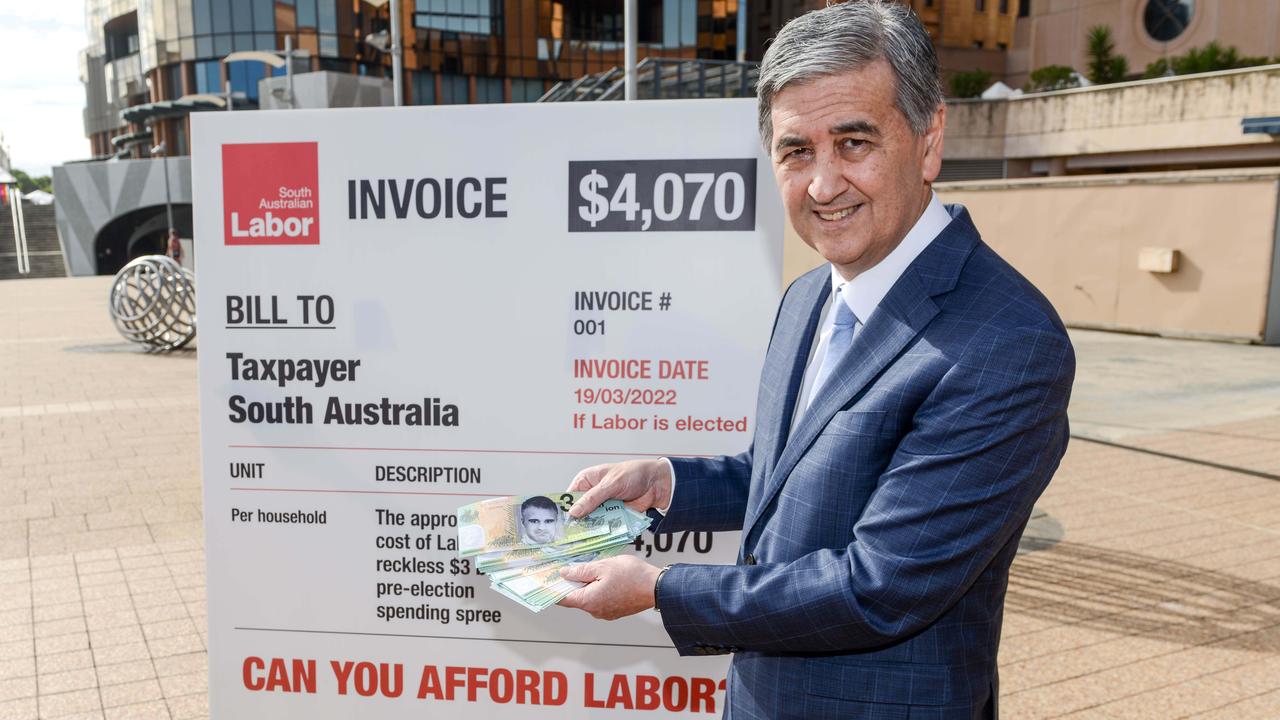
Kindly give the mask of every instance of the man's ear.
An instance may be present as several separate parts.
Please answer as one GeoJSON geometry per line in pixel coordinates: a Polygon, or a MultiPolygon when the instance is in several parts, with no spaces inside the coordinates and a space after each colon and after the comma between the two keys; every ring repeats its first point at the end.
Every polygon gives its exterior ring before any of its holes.
{"type": "Polygon", "coordinates": [[[931,120],[929,128],[925,132],[924,139],[925,145],[922,165],[923,179],[926,184],[932,184],[940,173],[942,161],[946,114],[946,103],[940,103],[931,120]]]}

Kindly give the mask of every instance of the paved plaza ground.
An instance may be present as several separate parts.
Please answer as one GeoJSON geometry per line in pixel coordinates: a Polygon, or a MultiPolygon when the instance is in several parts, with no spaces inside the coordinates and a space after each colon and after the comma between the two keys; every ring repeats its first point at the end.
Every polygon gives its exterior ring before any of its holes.
{"type": "MultiPolygon", "coordinates": [[[[1014,720],[1045,718],[1280,718],[1280,349],[1080,331],[1073,334],[1080,366],[1071,410],[1075,440],[1041,503],[1011,576],[1001,657],[1002,716],[1014,720]]],[[[207,716],[205,593],[194,350],[155,356],[135,351],[116,334],[106,314],[107,277],[0,282],[0,720],[44,718],[195,718],[207,716]]]]}

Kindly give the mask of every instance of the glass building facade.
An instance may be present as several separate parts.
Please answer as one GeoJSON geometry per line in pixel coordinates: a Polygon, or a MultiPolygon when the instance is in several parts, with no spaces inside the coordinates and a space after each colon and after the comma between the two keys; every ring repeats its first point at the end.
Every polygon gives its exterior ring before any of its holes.
{"type": "MultiPolygon", "coordinates": [[[[257,104],[258,82],[268,73],[284,73],[257,61],[222,62],[227,55],[240,51],[283,51],[289,37],[294,48],[308,52],[308,60],[295,65],[295,72],[325,70],[390,78],[390,55],[364,39],[390,28],[390,2],[374,4],[360,0],[86,0],[86,16],[89,44],[81,59],[88,103],[85,115],[86,132],[98,157],[121,152],[121,137],[130,140],[133,156],[145,155],[143,137],[150,128],[154,143],[165,142],[171,154],[184,154],[188,148],[186,115],[176,109],[148,116],[145,122],[126,123],[118,117],[123,109],[150,104],[158,106],[194,94],[223,94],[227,85],[250,106],[257,104]]],[[[527,102],[536,100],[556,83],[623,65],[623,0],[402,0],[403,92],[407,104],[527,102]]],[[[737,24],[738,0],[640,0],[638,16],[639,58],[734,59],[738,50],[737,24]]]]}

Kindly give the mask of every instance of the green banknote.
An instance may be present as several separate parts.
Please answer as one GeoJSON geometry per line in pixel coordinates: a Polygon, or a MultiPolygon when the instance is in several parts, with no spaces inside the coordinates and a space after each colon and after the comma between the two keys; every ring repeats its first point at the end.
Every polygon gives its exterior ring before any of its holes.
{"type": "Polygon", "coordinates": [[[553,561],[566,559],[578,554],[597,551],[614,545],[631,543],[652,522],[646,515],[632,511],[620,500],[608,500],[595,511],[605,513],[610,519],[610,528],[608,533],[590,537],[580,541],[567,544],[537,547],[524,547],[480,554],[475,557],[476,568],[483,573],[490,574],[503,569],[518,568],[553,561]]]}
{"type": "Polygon", "coordinates": [[[463,557],[473,557],[477,570],[489,577],[492,589],[536,613],[557,602],[582,584],[563,579],[558,572],[567,565],[618,556],[651,524],[649,516],[631,510],[620,500],[609,500],[581,520],[569,519],[567,511],[582,493],[564,493],[497,498],[467,505],[458,510],[459,555],[463,557]]]}
{"type": "Polygon", "coordinates": [[[549,494],[495,498],[469,504],[457,509],[459,553],[462,557],[509,550],[563,545],[610,533],[617,512],[594,512],[580,520],[569,517],[567,511],[582,493],[561,492],[549,494]]]}
{"type": "Polygon", "coordinates": [[[616,545],[603,550],[578,555],[569,560],[530,566],[517,571],[502,580],[491,579],[491,586],[500,593],[514,600],[532,611],[537,612],[555,603],[576,589],[582,587],[583,583],[562,579],[560,571],[569,565],[613,557],[619,554],[625,549],[623,545],[616,545]]]}

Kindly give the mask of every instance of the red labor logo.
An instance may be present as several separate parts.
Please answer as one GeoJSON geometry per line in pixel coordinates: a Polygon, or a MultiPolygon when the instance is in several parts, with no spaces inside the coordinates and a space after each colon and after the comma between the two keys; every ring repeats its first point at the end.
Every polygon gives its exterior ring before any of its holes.
{"type": "Polygon", "coordinates": [[[319,244],[318,179],[318,147],[316,142],[224,144],[222,148],[225,245],[319,244]]]}

